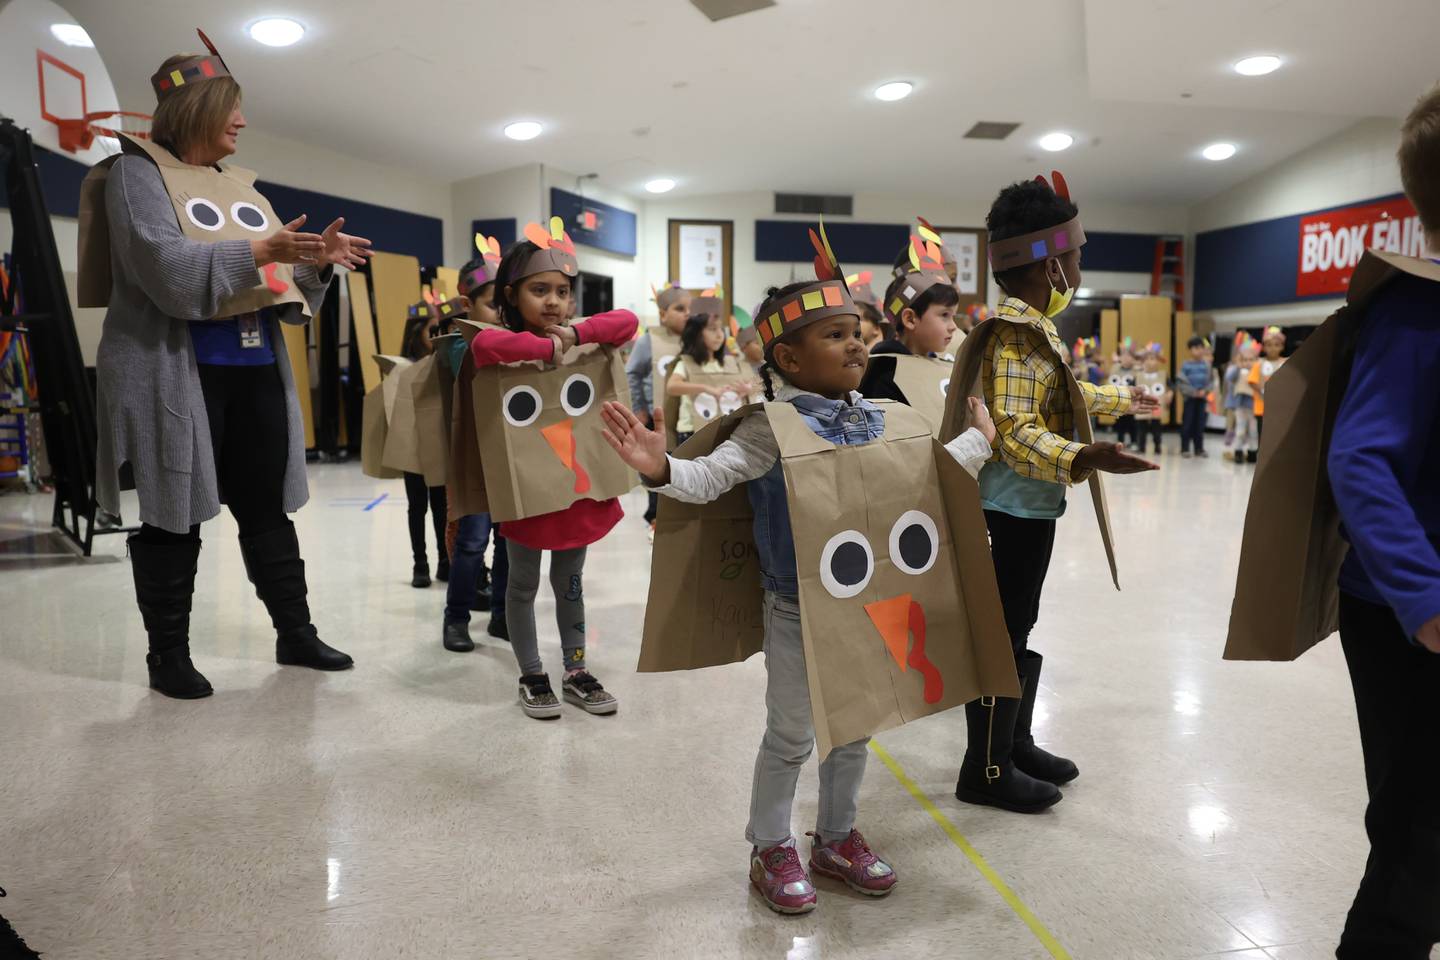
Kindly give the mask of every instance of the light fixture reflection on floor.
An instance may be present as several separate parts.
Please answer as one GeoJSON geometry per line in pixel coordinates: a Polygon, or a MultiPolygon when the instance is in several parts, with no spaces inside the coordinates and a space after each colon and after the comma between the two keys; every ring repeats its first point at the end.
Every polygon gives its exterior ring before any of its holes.
{"type": "Polygon", "coordinates": [[[341,871],[341,862],[335,858],[327,858],[327,902],[332,902],[340,897],[341,871]]]}
{"type": "Polygon", "coordinates": [[[1189,808],[1188,815],[1189,826],[1193,834],[1202,839],[1213,840],[1219,834],[1227,830],[1231,823],[1231,819],[1227,813],[1218,806],[1206,805],[1197,805],[1189,808]]]}

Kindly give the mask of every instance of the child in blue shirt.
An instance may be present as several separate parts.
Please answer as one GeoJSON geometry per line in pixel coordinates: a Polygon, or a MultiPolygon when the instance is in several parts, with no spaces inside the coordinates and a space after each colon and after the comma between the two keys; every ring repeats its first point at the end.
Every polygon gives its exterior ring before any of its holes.
{"type": "Polygon", "coordinates": [[[1189,340],[1190,359],[1182,365],[1178,385],[1184,399],[1182,423],[1182,457],[1188,458],[1193,455],[1203,458],[1209,456],[1204,449],[1205,428],[1208,417],[1208,404],[1212,375],[1207,340],[1196,335],[1189,340]]]}

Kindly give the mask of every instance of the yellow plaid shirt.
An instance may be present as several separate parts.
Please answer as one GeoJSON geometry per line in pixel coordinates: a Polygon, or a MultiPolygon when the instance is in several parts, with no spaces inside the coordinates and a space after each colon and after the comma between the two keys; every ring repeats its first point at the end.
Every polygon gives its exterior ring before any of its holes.
{"type": "MultiPolygon", "coordinates": [[[[1005,298],[997,309],[998,322],[983,360],[982,381],[985,397],[997,430],[997,458],[1021,477],[1064,484],[1078,483],[1088,478],[1087,471],[1074,472],[1073,460],[1084,445],[1075,440],[1075,422],[1062,366],[1055,359],[1069,355],[1053,323],[1033,307],[1016,298],[1005,298]]],[[[1133,401],[1127,388],[1079,383],[1090,415],[1121,415],[1129,410],[1133,401]]]]}

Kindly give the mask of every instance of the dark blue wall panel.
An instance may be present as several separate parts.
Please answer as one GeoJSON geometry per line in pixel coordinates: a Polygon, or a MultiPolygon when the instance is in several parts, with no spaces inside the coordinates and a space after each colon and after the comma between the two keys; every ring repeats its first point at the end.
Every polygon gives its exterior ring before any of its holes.
{"type": "Polygon", "coordinates": [[[637,218],[633,212],[552,187],[551,192],[551,215],[560,217],[565,221],[567,231],[575,242],[622,255],[633,256],[637,253],[637,218]],[[585,216],[588,212],[596,220],[593,229],[586,226],[585,216]]]}
{"type": "Polygon", "coordinates": [[[1160,237],[1154,234],[1111,232],[1086,232],[1087,241],[1082,250],[1082,268],[1086,270],[1134,273],[1149,273],[1153,270],[1155,246],[1160,237]]]}
{"type": "MultiPolygon", "coordinates": [[[[827,222],[824,228],[842,268],[850,263],[889,264],[908,241],[909,227],[905,225],[844,222],[827,222]]],[[[805,262],[813,260],[815,252],[806,232],[816,224],[809,220],[757,220],[755,224],[755,259],[762,262],[805,262]]]]}
{"type": "MultiPolygon", "coordinates": [[[[378,250],[414,255],[425,265],[443,264],[443,223],[440,219],[346,198],[257,180],[257,189],[269,199],[278,216],[287,221],[303,213],[309,217],[304,229],[318,232],[339,215],[346,217],[345,232],[370,238],[378,250]]],[[[89,167],[69,157],[36,146],[35,150],[37,170],[48,209],[53,216],[77,217],[80,187],[89,167]]],[[[8,202],[0,190],[0,207],[8,202]]]]}
{"type": "MultiPolygon", "coordinates": [[[[1300,222],[1303,217],[1337,208],[1329,207],[1291,216],[1197,233],[1194,253],[1195,259],[1194,310],[1205,310],[1292,303],[1336,298],[1333,294],[1297,296],[1295,292],[1299,265],[1300,222]]],[[[1400,195],[1395,194],[1345,205],[1362,206],[1397,199],[1400,195]]]]}
{"type": "Polygon", "coordinates": [[[494,237],[500,243],[502,251],[506,251],[517,240],[517,220],[513,218],[498,218],[496,219],[481,219],[473,220],[471,226],[471,239],[468,250],[470,255],[474,256],[476,252],[472,242],[474,233],[482,233],[488,237],[494,237]]]}

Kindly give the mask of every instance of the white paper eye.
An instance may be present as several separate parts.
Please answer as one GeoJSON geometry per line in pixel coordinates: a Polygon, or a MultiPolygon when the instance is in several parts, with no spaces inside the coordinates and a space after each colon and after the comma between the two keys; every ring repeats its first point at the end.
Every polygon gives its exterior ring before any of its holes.
{"type": "Polygon", "coordinates": [[[516,427],[524,427],[536,422],[542,410],[541,397],[535,388],[525,385],[519,385],[512,388],[505,393],[502,399],[502,411],[507,422],[516,427]]]}
{"type": "Polygon", "coordinates": [[[744,404],[744,398],[734,391],[728,390],[722,394],[719,405],[721,414],[727,415],[736,411],[744,404]]]}
{"type": "Polygon", "coordinates": [[[1110,385],[1114,386],[1118,386],[1122,385],[1122,378],[1117,374],[1112,374],[1109,378],[1110,385]]]}
{"type": "Polygon", "coordinates": [[[719,404],[715,397],[706,394],[693,396],[693,408],[695,415],[706,421],[712,420],[719,412],[719,404]]]}
{"type": "Polygon", "coordinates": [[[1150,385],[1150,392],[1157,397],[1163,397],[1165,390],[1164,384],[1160,383],[1155,383],[1150,385]]]}
{"type": "Polygon", "coordinates": [[[255,204],[245,201],[238,201],[231,205],[230,212],[231,220],[243,228],[255,232],[264,232],[269,226],[269,221],[265,214],[255,204]]]}
{"type": "Polygon", "coordinates": [[[950,384],[950,378],[947,377],[940,382],[939,389],[942,397],[948,397],[948,391],[950,384]]]}
{"type": "Polygon", "coordinates": [[[929,571],[939,557],[940,539],[935,521],[928,515],[920,511],[910,510],[901,515],[892,528],[889,538],[889,554],[894,565],[904,573],[918,575],[929,571]]]}
{"type": "Polygon", "coordinates": [[[860,593],[868,585],[874,570],[874,558],[872,548],[863,534],[852,529],[834,535],[823,548],[820,560],[820,577],[822,583],[830,594],[838,599],[850,598],[860,593]]]}
{"type": "Polygon", "coordinates": [[[567,378],[562,386],[561,399],[563,409],[570,417],[578,417],[585,413],[593,404],[596,392],[593,382],[587,375],[576,373],[567,378]]]}
{"type": "Polygon", "coordinates": [[[662,380],[668,378],[672,367],[676,359],[675,355],[666,355],[659,358],[656,365],[662,380]]]}
{"type": "Polygon", "coordinates": [[[207,199],[197,197],[187,200],[185,208],[187,217],[194,225],[204,230],[213,232],[221,230],[224,225],[224,216],[219,207],[213,202],[207,199]]]}

